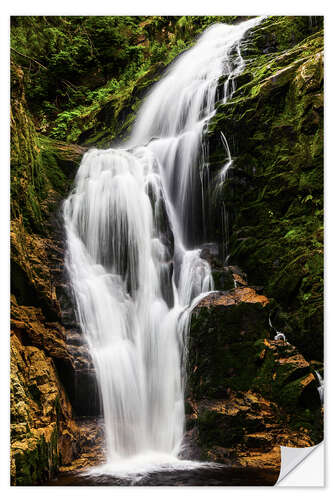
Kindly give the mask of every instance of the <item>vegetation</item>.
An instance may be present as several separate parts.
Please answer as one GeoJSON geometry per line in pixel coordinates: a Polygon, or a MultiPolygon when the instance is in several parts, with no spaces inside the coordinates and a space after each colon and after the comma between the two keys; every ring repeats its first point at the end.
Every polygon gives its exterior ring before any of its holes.
{"type": "MultiPolygon", "coordinates": [[[[96,125],[98,112],[108,103],[114,104],[112,111],[117,119],[121,108],[129,101],[131,110],[135,104],[135,100],[131,99],[132,94],[152,83],[159,75],[161,70],[179,54],[194,43],[196,37],[209,25],[217,21],[230,22],[237,21],[237,16],[149,16],[72,16],[64,17],[60,16],[26,17],[19,16],[11,18],[11,40],[12,60],[24,71],[24,86],[29,109],[33,115],[36,127],[39,132],[48,134],[52,137],[70,142],[82,142],[81,133],[96,125]]],[[[112,136],[119,135],[119,126],[112,136]]]]}

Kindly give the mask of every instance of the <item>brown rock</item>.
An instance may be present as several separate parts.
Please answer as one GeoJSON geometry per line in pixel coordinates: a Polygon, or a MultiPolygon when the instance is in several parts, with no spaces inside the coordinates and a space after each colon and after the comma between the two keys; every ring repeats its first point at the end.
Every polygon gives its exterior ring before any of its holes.
{"type": "Polygon", "coordinates": [[[269,302],[268,298],[262,295],[256,293],[255,289],[248,287],[243,287],[241,288],[236,288],[227,292],[223,292],[212,294],[202,300],[197,306],[198,307],[216,306],[221,305],[228,306],[238,304],[242,302],[253,303],[260,303],[265,307],[269,302]]]}
{"type": "Polygon", "coordinates": [[[48,357],[40,348],[33,346],[25,346],[13,331],[11,337],[11,453],[13,466],[11,467],[12,479],[13,484],[22,485],[35,484],[48,477],[50,473],[50,466],[56,471],[59,460],[63,458],[67,460],[77,454],[78,428],[73,419],[70,404],[58,378],[52,358],[48,357]],[[46,463],[41,463],[42,453],[47,453],[51,459],[46,463]],[[68,436],[64,440],[63,435],[68,436]]]}

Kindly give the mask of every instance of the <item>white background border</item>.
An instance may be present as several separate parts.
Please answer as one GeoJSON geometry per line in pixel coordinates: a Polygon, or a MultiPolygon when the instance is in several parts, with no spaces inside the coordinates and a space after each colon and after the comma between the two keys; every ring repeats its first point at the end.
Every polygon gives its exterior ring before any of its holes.
{"type": "MultiPolygon", "coordinates": [[[[326,473],[326,488],[317,489],[309,488],[309,476],[313,477],[313,485],[318,485],[318,477],[315,473],[316,469],[322,471],[322,459],[318,457],[320,453],[313,452],[289,477],[289,485],[293,481],[292,474],[296,477],[297,485],[302,484],[302,488],[295,489],[234,487],[230,488],[212,487],[180,487],[176,488],[164,487],[99,487],[93,490],[88,487],[65,487],[61,488],[43,487],[9,487],[9,432],[9,307],[9,15],[265,15],[325,15],[325,59],[326,81],[325,110],[326,131],[325,138],[325,292],[326,305],[325,322],[326,341],[325,348],[326,355],[325,384],[330,376],[327,355],[330,349],[329,340],[329,325],[333,325],[333,315],[329,310],[329,297],[332,301],[331,285],[332,279],[332,268],[329,264],[328,255],[333,255],[332,234],[328,233],[329,223],[333,216],[333,163],[329,166],[332,155],[332,131],[328,120],[331,114],[332,74],[332,46],[333,28],[331,16],[333,2],[329,0],[303,1],[280,0],[276,2],[260,0],[237,0],[230,2],[219,0],[207,0],[195,3],[195,0],[165,0],[161,3],[154,0],[122,0],[115,2],[95,0],[89,4],[78,0],[58,0],[55,2],[13,0],[5,4],[1,4],[0,28],[1,42],[1,108],[1,159],[0,176],[1,282],[0,318],[1,322],[0,366],[1,372],[0,384],[1,420],[0,424],[1,434],[1,484],[2,493],[14,498],[40,498],[44,497],[55,498],[64,495],[73,498],[87,499],[96,494],[100,497],[121,498],[131,496],[149,498],[177,496],[184,498],[220,497],[231,494],[246,495],[247,499],[270,495],[294,496],[297,491],[302,496],[302,500],[328,494],[331,489],[330,478],[326,473]]],[[[326,472],[332,469],[332,453],[326,448],[330,430],[326,424],[325,428],[326,454],[326,472]]],[[[326,393],[326,415],[325,420],[327,425],[330,404],[326,393]]]]}

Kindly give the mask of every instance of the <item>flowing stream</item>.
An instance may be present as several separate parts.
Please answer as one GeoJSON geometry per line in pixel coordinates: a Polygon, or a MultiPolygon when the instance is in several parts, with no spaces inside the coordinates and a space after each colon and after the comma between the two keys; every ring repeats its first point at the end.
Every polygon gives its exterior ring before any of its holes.
{"type": "MultiPolygon", "coordinates": [[[[205,31],[194,46],[179,57],[145,99],[128,143],[116,149],[99,150],[91,149],[84,156],[77,174],[74,189],[63,206],[68,249],[66,263],[75,297],[78,317],[94,363],[102,398],[107,456],[104,469],[119,475],[129,470],[140,473],[145,468],[157,468],[166,464],[177,467],[196,466],[189,462],[179,460],[184,432],[184,396],[187,329],[191,308],[214,287],[209,263],[200,257],[200,246],[204,241],[204,212],[202,200],[202,170],[205,164],[205,132],[209,120],[214,115],[217,88],[220,76],[226,77],[222,102],[226,102],[235,89],[233,79],[244,67],[241,51],[241,42],[249,29],[260,22],[262,18],[254,18],[235,26],[216,24],[205,31]]],[[[228,154],[228,164],[232,164],[229,147],[223,134],[228,154]]],[[[226,167],[220,176],[225,176],[226,167]]]]}

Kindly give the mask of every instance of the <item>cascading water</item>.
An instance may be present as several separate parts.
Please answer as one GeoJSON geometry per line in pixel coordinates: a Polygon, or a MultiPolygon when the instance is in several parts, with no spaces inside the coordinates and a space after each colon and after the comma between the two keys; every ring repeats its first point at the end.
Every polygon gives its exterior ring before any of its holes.
{"type": "Polygon", "coordinates": [[[194,47],[178,58],[146,99],[142,107],[129,142],[120,149],[90,150],[84,155],[75,180],[75,187],[63,206],[68,249],[66,262],[75,296],[78,316],[95,365],[103,406],[108,464],[138,463],[143,460],[159,463],[176,462],[181,450],[184,428],[184,356],[186,348],[186,332],[191,306],[214,287],[208,262],[200,258],[199,244],[203,242],[203,220],[200,177],[204,163],[203,130],[214,113],[217,85],[222,74],[228,76],[227,93],[236,69],[228,56],[236,46],[239,61],[243,64],[238,43],[249,29],[260,22],[262,18],[255,18],[235,26],[217,24],[206,30],[194,47]]]}
{"type": "Polygon", "coordinates": [[[317,377],[319,385],[318,387],[318,391],[321,402],[323,405],[324,399],[324,380],[323,378],[317,370],[315,370],[315,373],[317,377]]]}
{"type": "MultiPolygon", "coordinates": [[[[229,222],[228,211],[222,197],[221,206],[221,222],[222,244],[222,261],[225,265],[228,259],[229,243],[229,222]]],[[[222,131],[221,133],[221,140],[225,150],[227,156],[227,160],[221,169],[219,176],[218,182],[216,184],[216,194],[222,190],[224,183],[227,178],[229,170],[233,162],[228,142],[222,131]]]]}

